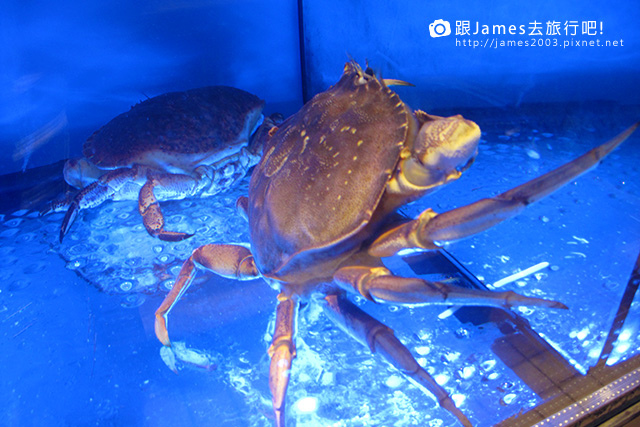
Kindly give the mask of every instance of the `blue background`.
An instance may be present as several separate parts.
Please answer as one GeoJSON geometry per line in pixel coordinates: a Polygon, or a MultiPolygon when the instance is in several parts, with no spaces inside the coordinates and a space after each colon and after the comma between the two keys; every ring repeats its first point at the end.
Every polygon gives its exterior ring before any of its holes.
{"type": "MultiPolygon", "coordinates": [[[[640,9],[635,1],[542,1],[523,4],[505,0],[456,2],[434,1],[387,2],[363,1],[302,1],[300,6],[293,0],[259,1],[171,0],[127,2],[25,1],[7,0],[0,7],[0,174],[80,155],[82,142],[95,130],[139,101],[165,92],[217,84],[231,85],[253,92],[267,101],[267,112],[279,111],[288,116],[303,104],[303,92],[307,98],[335,82],[349,56],[362,63],[368,59],[372,67],[386,77],[404,79],[417,87],[400,89],[401,96],[413,107],[427,109],[485,106],[516,106],[522,103],[609,100],[624,104],[637,104],[640,69],[640,9]],[[602,22],[603,34],[596,36],[577,36],[573,39],[623,40],[623,47],[539,48],[523,47],[498,49],[457,47],[455,31],[455,22],[461,20],[483,24],[526,25],[546,21],[589,20],[602,22]],[[428,25],[438,18],[451,22],[452,33],[449,37],[430,38],[428,25]]],[[[531,39],[519,36],[496,36],[496,41],[531,39]]]]}

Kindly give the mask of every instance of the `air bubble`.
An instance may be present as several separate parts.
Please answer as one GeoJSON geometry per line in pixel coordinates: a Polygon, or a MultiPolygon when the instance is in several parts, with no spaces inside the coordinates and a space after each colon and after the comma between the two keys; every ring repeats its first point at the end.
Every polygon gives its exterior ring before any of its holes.
{"type": "Polygon", "coordinates": [[[294,404],[295,410],[300,413],[307,413],[307,414],[316,412],[318,408],[318,402],[317,398],[308,396],[300,399],[294,404]]]}
{"type": "Polygon", "coordinates": [[[423,356],[427,355],[430,351],[430,347],[426,346],[420,346],[415,348],[415,352],[420,355],[423,356]]]}
{"type": "Polygon", "coordinates": [[[516,309],[524,316],[529,316],[535,312],[535,309],[531,307],[521,306],[516,309]]]}
{"type": "Polygon", "coordinates": [[[441,386],[445,385],[449,380],[450,378],[448,375],[444,374],[439,374],[434,376],[434,380],[441,386]]]}
{"type": "Polygon", "coordinates": [[[70,270],[76,270],[86,265],[86,262],[84,258],[79,258],[68,262],[66,267],[70,270]]]}
{"type": "Polygon", "coordinates": [[[457,407],[460,407],[466,399],[466,396],[462,394],[458,393],[456,393],[451,395],[451,398],[457,407]]]}
{"type": "Polygon", "coordinates": [[[18,243],[27,243],[35,240],[37,236],[36,233],[21,233],[16,239],[18,243]]]}
{"type": "Polygon", "coordinates": [[[8,227],[18,227],[23,221],[23,219],[17,218],[12,218],[4,223],[5,226],[8,227]]]}
{"type": "Polygon", "coordinates": [[[131,267],[135,267],[138,266],[143,265],[143,260],[140,258],[128,258],[125,262],[125,264],[131,267]]]}
{"type": "Polygon", "coordinates": [[[175,259],[175,257],[169,254],[164,254],[157,257],[156,256],[156,261],[162,264],[167,264],[173,262],[175,259]]]}
{"type": "Polygon", "coordinates": [[[510,381],[506,381],[502,383],[501,383],[499,387],[498,388],[499,391],[505,392],[508,390],[509,390],[514,387],[515,383],[510,381]]]}
{"type": "Polygon", "coordinates": [[[481,369],[485,371],[488,371],[494,368],[496,364],[496,361],[494,360],[489,360],[482,362],[480,365],[481,369]]]}
{"type": "Polygon", "coordinates": [[[470,337],[470,333],[468,329],[464,328],[460,328],[455,331],[455,336],[458,338],[462,339],[466,339],[470,337]]]}
{"type": "Polygon", "coordinates": [[[468,366],[463,368],[458,371],[460,378],[464,379],[468,379],[472,377],[475,373],[476,372],[476,368],[472,366],[468,366]]]}
{"type": "Polygon", "coordinates": [[[588,336],[589,332],[590,332],[588,328],[583,328],[583,329],[578,332],[577,331],[576,338],[579,340],[583,340],[588,336]]]}
{"type": "Polygon", "coordinates": [[[168,223],[173,224],[178,224],[184,221],[185,220],[185,216],[183,215],[174,215],[170,217],[168,223]]]}
{"type": "Polygon", "coordinates": [[[458,360],[460,356],[460,353],[458,352],[447,352],[449,353],[445,353],[442,357],[442,360],[449,363],[452,363],[458,360]]]}
{"type": "Polygon", "coordinates": [[[391,375],[385,382],[386,385],[390,388],[396,388],[400,386],[403,382],[403,378],[397,375],[391,375]]]}
{"type": "Polygon", "coordinates": [[[9,291],[16,291],[24,289],[30,285],[31,281],[27,279],[18,279],[11,283],[8,288],[9,291]]]}
{"type": "Polygon", "coordinates": [[[506,395],[500,400],[500,403],[505,406],[508,405],[509,405],[516,399],[517,395],[514,393],[510,393],[506,395]]]}
{"type": "Polygon", "coordinates": [[[540,154],[534,150],[530,149],[527,149],[526,152],[527,156],[533,159],[540,159],[540,154]]]}
{"type": "Polygon", "coordinates": [[[620,286],[618,282],[612,281],[605,281],[602,286],[606,289],[609,290],[614,290],[618,288],[620,286]]]}
{"type": "Polygon", "coordinates": [[[126,281],[120,284],[120,289],[125,292],[126,292],[130,291],[133,287],[133,285],[130,281],[126,281]]]}
{"type": "Polygon", "coordinates": [[[128,295],[121,304],[122,307],[127,308],[135,308],[140,306],[143,305],[146,299],[144,295],[140,294],[134,294],[132,295],[128,295]]]}
{"type": "Polygon", "coordinates": [[[96,243],[100,245],[104,244],[107,240],[109,238],[105,235],[101,234],[95,234],[97,235],[93,236],[91,240],[96,243]]]}

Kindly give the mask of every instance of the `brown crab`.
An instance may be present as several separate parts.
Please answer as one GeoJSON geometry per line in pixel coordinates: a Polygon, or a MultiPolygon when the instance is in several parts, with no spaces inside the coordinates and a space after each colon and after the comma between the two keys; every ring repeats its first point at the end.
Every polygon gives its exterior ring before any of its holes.
{"type": "Polygon", "coordinates": [[[256,96],[239,89],[225,86],[210,86],[186,91],[163,94],[135,105],[131,110],[116,117],[89,137],[83,148],[84,158],[71,160],[65,164],[64,176],[67,183],[82,190],[69,202],[54,206],[54,210],[67,209],[60,231],[61,242],[79,210],[97,206],[107,200],[138,200],[139,210],[148,233],[163,240],[176,241],[188,238],[191,234],[165,230],[163,217],[158,201],[200,196],[207,197],[229,188],[246,175],[249,168],[258,163],[260,147],[257,129],[261,122],[264,102],[256,96]]]}
{"type": "Polygon", "coordinates": [[[465,427],[471,425],[467,417],[457,408],[448,394],[422,367],[388,327],[367,314],[347,298],[347,293],[355,293],[377,303],[487,305],[508,308],[521,305],[566,308],[562,303],[520,295],[511,291],[499,292],[467,289],[448,283],[394,276],[380,260],[406,248],[438,250],[441,245],[477,233],[513,216],[527,205],[552,192],[592,167],[629,136],[637,124],[612,140],[559,168],[497,196],[440,214],[428,209],[413,220],[400,218],[395,209],[459,177],[472,162],[476,154],[480,131],[476,124],[459,116],[444,118],[412,110],[368,69],[364,71],[354,62],[348,62],[338,83],[315,97],[280,127],[265,143],[264,154],[251,179],[248,198],[240,198],[238,205],[246,211],[250,228],[251,250],[243,246],[212,244],[199,247],[184,264],[175,285],[156,313],[156,335],[164,345],[170,346],[166,322],[168,313],[192,281],[198,269],[207,269],[222,276],[243,280],[261,277],[279,291],[275,330],[269,352],[271,359],[269,379],[277,426],[283,426],[285,421],[285,397],[291,365],[296,353],[294,340],[297,309],[302,298],[321,302],[328,316],[337,324],[374,352],[378,352],[406,375],[435,395],[441,406],[451,411],[465,427]]]}

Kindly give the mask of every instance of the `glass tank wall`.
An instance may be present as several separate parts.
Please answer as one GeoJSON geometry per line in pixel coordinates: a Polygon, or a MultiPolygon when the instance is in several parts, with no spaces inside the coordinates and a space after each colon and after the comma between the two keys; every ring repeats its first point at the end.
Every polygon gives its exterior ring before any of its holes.
{"type": "MultiPolygon", "coordinates": [[[[399,208],[401,216],[415,218],[428,208],[440,213],[495,196],[572,161],[640,120],[640,10],[632,0],[615,3],[544,1],[525,5],[508,2],[363,2],[259,1],[25,2],[11,0],[0,6],[0,311],[1,418],[4,425],[274,426],[267,350],[273,337],[278,292],[262,280],[235,281],[201,270],[170,314],[171,348],[162,346],[154,332],[154,313],[174,285],[182,265],[194,249],[209,243],[264,244],[237,210],[236,199],[249,193],[250,174],[211,197],[160,201],[166,229],[195,235],[179,242],[163,241],[147,233],[136,200],[107,201],[95,207],[80,209],[61,240],[66,207],[60,195],[77,193],[62,178],[66,159],[83,157],[83,143],[113,118],[161,94],[215,85],[235,86],[265,100],[264,116],[277,112],[286,118],[339,80],[346,62],[353,59],[385,79],[397,79],[412,84],[390,86],[409,107],[442,116],[461,114],[481,128],[477,158],[456,182],[399,208]],[[65,208],[50,213],[52,200],[65,208]]],[[[350,294],[351,303],[387,325],[474,426],[595,425],[608,418],[612,426],[637,421],[640,373],[640,298],[636,294],[640,278],[640,133],[635,133],[595,168],[501,224],[436,251],[407,250],[381,260],[395,275],[561,301],[568,311],[526,306],[507,309],[453,305],[420,306],[374,303],[350,294]]],[[[433,396],[331,322],[317,296],[302,299],[297,321],[296,348],[286,400],[286,426],[445,426],[462,425],[433,396]]],[[[193,129],[174,118],[163,135],[191,145],[193,129]]],[[[127,128],[113,127],[122,147],[147,147],[127,128]]],[[[226,130],[241,122],[242,111],[223,115],[226,130]]],[[[291,205],[278,208],[290,212],[304,189],[291,187],[291,205]]],[[[132,129],[149,118],[130,110],[132,129]]],[[[152,168],[137,177],[138,187],[157,170],[152,168]]],[[[345,218],[334,217],[321,228],[329,230],[345,218]]],[[[363,184],[353,184],[345,197],[354,197],[363,184]]],[[[179,161],[159,156],[168,170],[179,161]]],[[[218,173],[229,179],[238,169],[223,169],[218,173]]],[[[357,166],[378,173],[374,163],[357,166]]],[[[153,123],[144,132],[158,132],[153,123]]]]}

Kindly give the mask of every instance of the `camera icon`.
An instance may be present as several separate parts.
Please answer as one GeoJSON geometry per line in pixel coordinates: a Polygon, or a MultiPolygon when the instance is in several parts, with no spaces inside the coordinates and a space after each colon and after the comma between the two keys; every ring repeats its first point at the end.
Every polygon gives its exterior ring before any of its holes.
{"type": "Polygon", "coordinates": [[[436,19],[433,23],[429,24],[429,28],[430,36],[434,38],[451,35],[450,22],[440,19],[436,19]]]}

